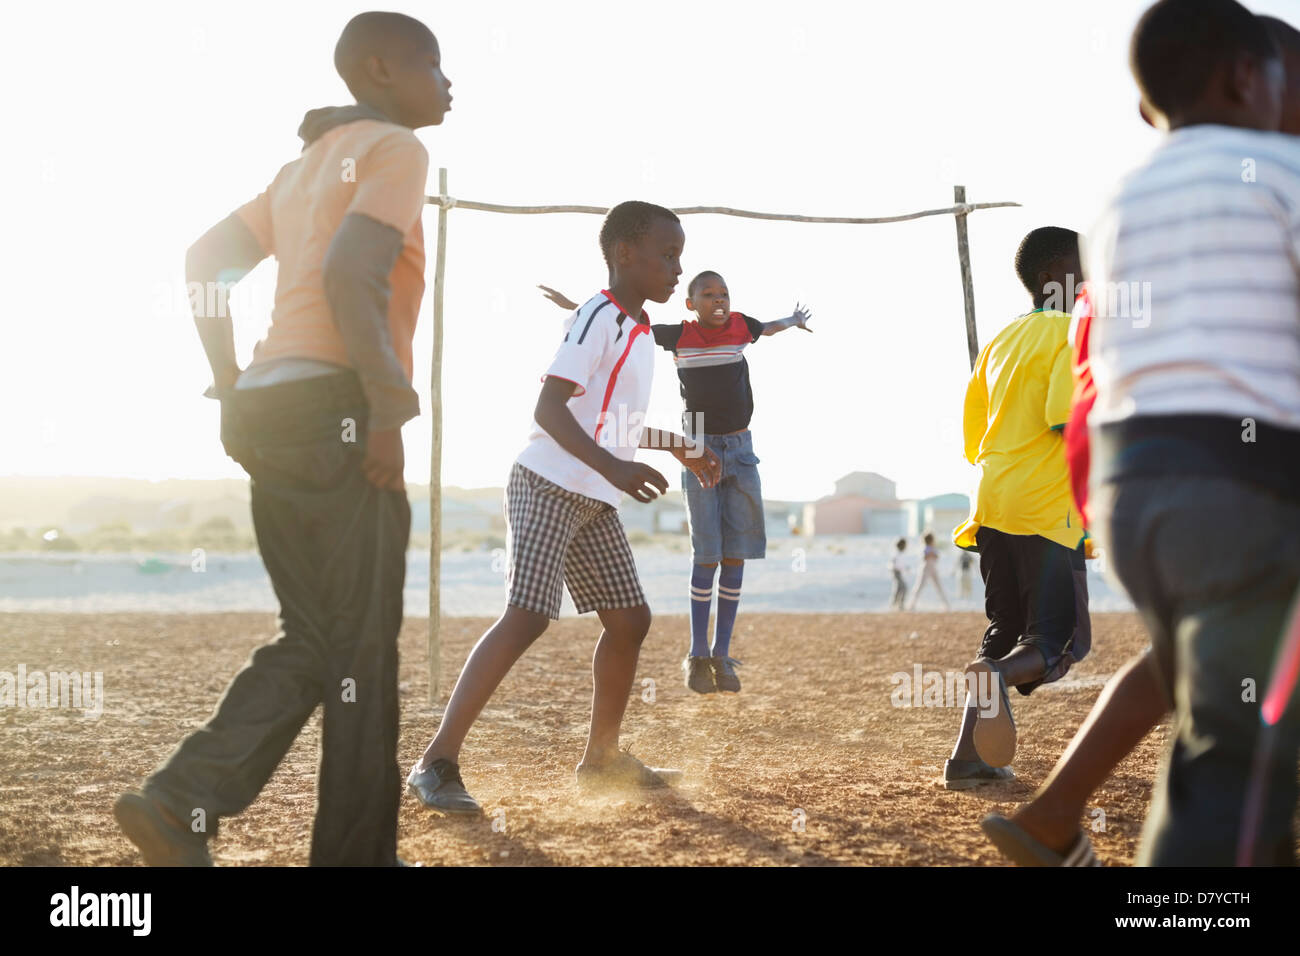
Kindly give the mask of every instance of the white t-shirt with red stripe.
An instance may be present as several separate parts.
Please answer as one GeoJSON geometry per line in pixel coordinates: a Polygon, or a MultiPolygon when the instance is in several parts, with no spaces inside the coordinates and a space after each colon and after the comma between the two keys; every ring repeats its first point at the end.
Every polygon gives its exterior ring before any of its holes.
{"type": "MultiPolygon", "coordinates": [[[[573,382],[577,387],[567,404],[576,421],[598,444],[620,459],[633,460],[640,442],[651,392],[656,344],[643,310],[641,322],[630,317],[607,290],[588,299],[565,323],[565,336],[542,380],[553,376],[573,382]]],[[[567,490],[618,506],[623,493],[586,464],[566,451],[535,421],[526,447],[517,459],[519,464],[567,490]]]]}

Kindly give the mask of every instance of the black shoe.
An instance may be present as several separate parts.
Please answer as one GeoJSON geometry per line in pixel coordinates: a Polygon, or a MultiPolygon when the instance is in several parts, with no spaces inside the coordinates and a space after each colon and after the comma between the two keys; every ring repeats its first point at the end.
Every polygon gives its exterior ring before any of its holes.
{"type": "Polygon", "coordinates": [[[697,693],[704,694],[714,693],[717,689],[714,680],[714,674],[710,664],[711,658],[706,657],[688,656],[682,663],[687,688],[697,693]]]}
{"type": "Polygon", "coordinates": [[[441,758],[434,761],[430,768],[422,771],[418,769],[418,763],[407,778],[407,788],[426,807],[443,815],[479,815],[482,811],[480,804],[467,792],[460,775],[458,764],[441,758]]]}
{"type": "Polygon", "coordinates": [[[160,807],[149,797],[141,793],[129,792],[119,797],[113,808],[114,817],[125,835],[139,848],[148,866],[209,867],[214,864],[207,848],[207,837],[190,832],[181,825],[171,822],[164,816],[160,807]]]}
{"type": "Polygon", "coordinates": [[[741,665],[741,662],[728,656],[715,656],[708,659],[713,674],[715,685],[719,691],[737,693],[741,690],[741,684],[733,667],[741,665]]]}
{"type": "Polygon", "coordinates": [[[943,779],[945,790],[964,790],[991,783],[1004,782],[1014,779],[1015,773],[1008,767],[993,767],[981,760],[956,760],[950,759],[945,761],[943,779]]]}

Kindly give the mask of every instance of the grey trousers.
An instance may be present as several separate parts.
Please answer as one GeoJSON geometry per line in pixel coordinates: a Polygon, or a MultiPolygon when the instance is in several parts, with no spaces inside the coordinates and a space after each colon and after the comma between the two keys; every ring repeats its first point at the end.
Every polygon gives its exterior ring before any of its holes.
{"type": "MultiPolygon", "coordinates": [[[[1127,479],[1100,486],[1093,494],[1094,518],[1115,573],[1135,603],[1151,634],[1154,659],[1174,713],[1173,736],[1147,818],[1138,859],[1140,865],[1185,866],[1234,866],[1253,761],[1261,735],[1260,705],[1300,582],[1300,505],[1229,478],[1164,477],[1127,479]]],[[[1300,704],[1294,700],[1275,729],[1273,757],[1265,779],[1265,801],[1252,859],[1259,864],[1293,864],[1292,821],[1297,799],[1297,750],[1300,745],[1300,704]]]]}

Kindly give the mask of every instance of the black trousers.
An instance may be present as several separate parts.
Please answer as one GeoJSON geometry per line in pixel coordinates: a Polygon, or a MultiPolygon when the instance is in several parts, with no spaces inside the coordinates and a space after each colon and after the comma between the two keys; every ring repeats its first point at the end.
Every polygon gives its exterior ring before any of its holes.
{"type": "Polygon", "coordinates": [[[311,844],[311,865],[394,865],[401,782],[396,753],[398,733],[397,654],[411,510],[404,493],[379,490],[367,481],[360,470],[366,439],[367,407],[355,374],[347,372],[226,394],[222,404],[222,442],[250,474],[252,515],[260,552],[281,606],[279,636],[256,651],[226,689],[208,723],[188,736],[143,787],[193,829],[213,837],[220,817],[241,813],[256,797],[316,708],[323,705],[323,726],[318,774],[318,802],[311,844]]]}
{"type": "Polygon", "coordinates": [[[1022,695],[1028,695],[1041,684],[1057,680],[1090,650],[1090,625],[1087,607],[1086,572],[1082,553],[1037,535],[1013,535],[982,526],[975,536],[980,555],[980,570],[985,586],[985,609],[989,623],[982,639],[979,657],[996,660],[1006,656],[1019,644],[1033,645],[1043,656],[1047,671],[1042,679],[1016,687],[1022,695]]]}

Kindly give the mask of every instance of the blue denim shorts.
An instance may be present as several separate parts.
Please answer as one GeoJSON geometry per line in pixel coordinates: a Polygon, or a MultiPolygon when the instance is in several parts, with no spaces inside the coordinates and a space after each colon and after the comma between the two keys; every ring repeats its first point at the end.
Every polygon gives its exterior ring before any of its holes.
{"type": "Polygon", "coordinates": [[[705,489],[690,469],[683,468],[682,482],[687,506],[694,564],[710,564],[725,559],[762,559],[766,553],[765,523],[758,467],[759,460],[753,451],[751,432],[747,430],[738,434],[702,436],[702,440],[718,457],[722,466],[720,481],[714,488],[705,489]]]}

